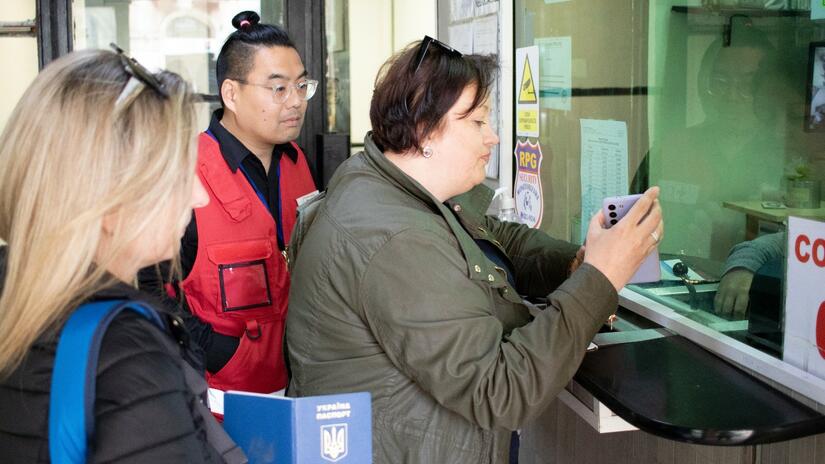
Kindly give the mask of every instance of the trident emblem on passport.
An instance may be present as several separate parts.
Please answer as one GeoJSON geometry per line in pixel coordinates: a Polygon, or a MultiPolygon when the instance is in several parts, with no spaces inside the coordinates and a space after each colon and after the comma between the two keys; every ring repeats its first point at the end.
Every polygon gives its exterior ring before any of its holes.
{"type": "Polygon", "coordinates": [[[336,462],[346,457],[348,449],[347,444],[347,424],[333,424],[321,426],[321,457],[326,460],[332,462],[336,462]]]}

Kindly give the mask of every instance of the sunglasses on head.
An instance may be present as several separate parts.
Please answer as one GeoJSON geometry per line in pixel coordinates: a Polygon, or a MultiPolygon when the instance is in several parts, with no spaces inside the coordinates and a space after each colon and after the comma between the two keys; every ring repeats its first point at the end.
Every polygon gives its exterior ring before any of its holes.
{"type": "Polygon", "coordinates": [[[415,64],[412,74],[416,73],[420,67],[427,53],[431,46],[437,46],[451,55],[457,57],[461,57],[464,55],[445,43],[426,35],[425,36],[420,43],[418,52],[416,56],[415,64]]]}
{"type": "MultiPolygon", "coordinates": [[[[117,53],[120,58],[126,72],[139,81],[152,89],[164,98],[169,98],[170,95],[168,91],[156,76],[149,71],[135,59],[126,55],[124,51],[114,43],[110,43],[110,47],[117,53]]],[[[128,83],[126,88],[129,88],[128,83]]]]}

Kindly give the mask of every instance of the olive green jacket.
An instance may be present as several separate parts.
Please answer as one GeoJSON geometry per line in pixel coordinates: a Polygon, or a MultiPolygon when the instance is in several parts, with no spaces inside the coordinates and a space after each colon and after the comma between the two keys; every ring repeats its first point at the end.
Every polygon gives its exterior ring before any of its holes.
{"type": "Polygon", "coordinates": [[[289,395],[300,396],[366,391],[372,394],[374,463],[436,463],[506,463],[512,431],[540,413],[572,378],[592,337],[617,306],[617,293],[605,276],[586,263],[568,278],[568,270],[578,248],[523,225],[501,222],[484,214],[491,199],[491,190],[482,186],[442,204],[385,158],[368,134],[364,151],[342,164],[331,181],[327,195],[300,213],[291,246],[294,259],[286,337],[292,373],[289,395]],[[473,238],[489,240],[509,256],[518,288],[509,286],[505,275],[482,252],[473,238]],[[550,305],[543,312],[524,304],[518,294],[547,296],[550,305]]]}

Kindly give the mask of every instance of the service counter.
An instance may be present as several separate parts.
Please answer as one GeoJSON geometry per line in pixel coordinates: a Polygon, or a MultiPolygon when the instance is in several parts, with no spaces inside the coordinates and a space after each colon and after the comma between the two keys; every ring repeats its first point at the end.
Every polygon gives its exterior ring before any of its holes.
{"type": "Polygon", "coordinates": [[[729,463],[825,463],[825,382],[798,370],[767,353],[764,346],[757,348],[747,336],[747,321],[729,321],[697,308],[703,304],[702,294],[714,292],[713,283],[691,294],[661,284],[653,292],[624,289],[621,293],[618,320],[595,336],[596,349],[587,353],[574,379],[546,412],[522,430],[520,463],[729,463]]]}

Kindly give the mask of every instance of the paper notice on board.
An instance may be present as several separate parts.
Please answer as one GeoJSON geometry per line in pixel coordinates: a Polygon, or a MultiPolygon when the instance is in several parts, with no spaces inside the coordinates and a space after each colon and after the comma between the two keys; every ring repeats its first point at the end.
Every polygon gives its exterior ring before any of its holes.
{"type": "Polygon", "coordinates": [[[470,18],[474,16],[474,0],[451,0],[451,6],[450,11],[451,15],[450,22],[455,22],[470,18]]]}
{"type": "Polygon", "coordinates": [[[585,238],[591,217],[601,208],[602,200],[606,197],[627,194],[628,186],[628,144],[627,125],[624,121],[580,119],[581,135],[581,190],[582,194],[581,229],[581,237],[585,238]]]}
{"type": "Polygon", "coordinates": [[[472,53],[473,47],[473,28],[472,23],[465,23],[449,26],[448,30],[449,36],[449,45],[463,54],[467,54],[472,53]]]}
{"type": "Polygon", "coordinates": [[[536,38],[534,42],[539,48],[541,76],[540,81],[540,90],[541,102],[545,108],[567,111],[571,110],[572,78],[572,41],[570,36],[558,37],[536,38]]]}
{"type": "Polygon", "coordinates": [[[497,15],[490,16],[477,19],[473,22],[473,47],[472,52],[475,54],[498,54],[498,19],[497,15]]]}
{"type": "Polygon", "coordinates": [[[490,14],[497,13],[499,8],[499,0],[475,0],[476,7],[475,12],[475,16],[481,16],[490,14]]]}

